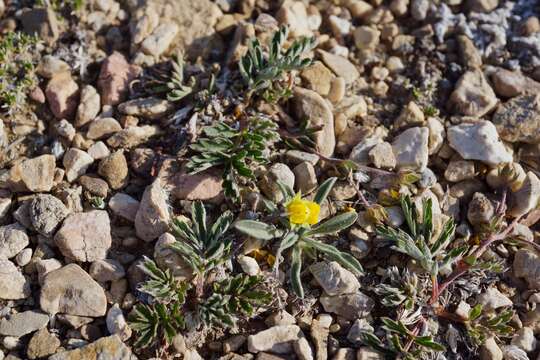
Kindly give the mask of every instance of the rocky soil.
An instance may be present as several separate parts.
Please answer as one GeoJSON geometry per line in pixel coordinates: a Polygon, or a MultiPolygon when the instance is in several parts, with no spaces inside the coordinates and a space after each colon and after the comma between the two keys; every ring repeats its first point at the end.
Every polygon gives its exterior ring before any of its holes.
{"type": "MultiPolygon", "coordinates": [[[[0,116],[0,360],[33,359],[117,359],[325,360],[424,359],[540,360],[540,208],[540,3],[534,0],[109,0],[62,1],[0,0],[0,41],[15,31],[38,35],[32,72],[37,80],[13,107],[3,107],[0,116]],[[305,297],[296,296],[288,279],[291,263],[283,261],[276,272],[277,242],[262,243],[231,228],[232,248],[226,262],[213,269],[217,279],[238,274],[261,275],[272,300],[231,327],[189,322],[169,343],[162,340],[146,348],[134,346],[139,335],[128,320],[136,305],[153,301],[140,287],[147,277],[140,267],[146,255],[175,278],[195,284],[192,271],[170,246],[176,241],[171,228],[172,220],[190,218],[192,202],[202,200],[212,220],[229,209],[236,219],[261,219],[266,200],[282,201],[280,182],[307,196],[332,175],[339,178],[321,209],[321,219],[347,211],[356,211],[359,219],[348,229],[326,236],[323,241],[355,257],[365,269],[360,277],[330,258],[317,253],[305,257],[301,276],[305,297]],[[434,307],[429,301],[433,284],[419,262],[395,250],[377,231],[376,225],[407,228],[399,198],[408,194],[420,209],[424,199],[431,199],[434,234],[441,234],[444,222],[452,218],[456,225],[451,247],[466,244],[474,251],[486,239],[505,227],[509,232],[481,254],[482,260],[499,266],[470,270],[451,283],[434,307]],[[277,123],[282,138],[265,150],[266,165],[251,164],[254,176],[239,181],[240,198],[226,196],[220,166],[191,175],[185,168],[204,127],[224,120],[234,127],[247,115],[263,117],[277,123]],[[253,37],[266,44],[281,24],[290,29],[285,47],[304,36],[316,38],[316,46],[305,55],[314,62],[290,76],[290,94],[276,102],[257,100],[246,105],[238,64],[253,37]],[[429,336],[445,350],[420,349],[411,341],[401,353],[374,348],[363,335],[367,332],[388,339],[381,317],[404,321],[411,336],[429,336]],[[200,91],[176,102],[155,89],[153,81],[170,72],[172,57],[180,51],[185,60],[184,83],[193,80],[200,91]],[[509,333],[488,329],[480,342],[473,342],[471,309],[481,303],[483,316],[491,317],[510,309],[509,333]],[[406,282],[404,272],[418,277],[404,297],[414,293],[414,317],[404,305],[388,306],[380,284],[390,284],[393,270],[396,290],[406,282]],[[289,143],[306,119],[314,130],[308,146],[293,146],[289,143]]],[[[442,281],[471,259],[464,256],[458,263],[439,272],[442,281]]]]}

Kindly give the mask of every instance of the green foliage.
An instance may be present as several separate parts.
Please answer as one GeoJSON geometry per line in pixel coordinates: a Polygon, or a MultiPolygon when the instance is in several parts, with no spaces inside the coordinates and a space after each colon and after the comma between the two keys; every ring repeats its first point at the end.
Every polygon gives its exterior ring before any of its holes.
{"type": "Polygon", "coordinates": [[[233,239],[232,237],[226,234],[233,219],[233,215],[229,210],[222,214],[211,227],[207,224],[206,211],[202,202],[198,201],[192,204],[192,226],[181,220],[174,220],[172,226],[174,231],[178,238],[176,242],[171,244],[171,248],[178,252],[189,265],[197,275],[204,279],[207,273],[218,265],[224,262],[229,256],[233,239]]]}
{"type": "Polygon", "coordinates": [[[37,86],[38,80],[35,71],[38,53],[35,48],[38,43],[38,38],[19,32],[9,32],[0,39],[0,109],[5,112],[12,113],[22,109],[25,105],[28,92],[37,86]]]}
{"type": "Polygon", "coordinates": [[[271,301],[271,296],[268,292],[258,289],[263,280],[261,276],[249,276],[244,274],[240,274],[235,276],[213,284],[212,294],[205,302],[201,304],[199,312],[201,319],[206,325],[234,326],[239,315],[241,315],[249,317],[253,315],[255,307],[266,305],[271,301]]]}
{"type": "Polygon", "coordinates": [[[38,6],[46,6],[51,5],[55,12],[60,12],[63,8],[68,8],[73,11],[78,11],[82,9],[85,3],[85,0],[36,0],[35,5],[38,6]]]}
{"type": "Polygon", "coordinates": [[[161,270],[154,261],[144,257],[144,261],[140,266],[141,270],[148,276],[148,280],[139,285],[138,290],[143,293],[150,295],[153,301],[149,304],[137,304],[130,316],[130,325],[137,334],[137,339],[134,346],[142,348],[150,346],[160,341],[164,341],[170,344],[173,338],[184,326],[184,318],[182,312],[182,306],[185,302],[188,285],[184,282],[177,281],[169,270],[161,270]]]}
{"type": "Polygon", "coordinates": [[[288,28],[284,26],[274,33],[267,52],[265,52],[260,42],[256,39],[252,39],[249,43],[248,53],[240,60],[239,65],[240,74],[248,87],[248,97],[261,95],[266,101],[275,102],[284,97],[288,97],[290,94],[291,81],[286,80],[286,73],[304,68],[312,63],[311,59],[304,58],[304,54],[312,49],[315,45],[315,38],[304,38],[294,41],[287,50],[283,50],[283,46],[288,36],[288,28]]]}
{"type": "MultiPolygon", "coordinates": [[[[358,260],[348,253],[340,251],[335,247],[325,243],[317,238],[327,235],[336,233],[352,225],[357,219],[357,212],[347,212],[340,214],[312,227],[308,225],[296,225],[288,222],[286,209],[281,209],[275,204],[268,204],[269,208],[273,209],[281,215],[275,224],[268,224],[253,220],[240,220],[235,223],[235,228],[245,234],[266,241],[276,238],[281,238],[276,255],[276,265],[277,267],[282,253],[290,249],[290,278],[291,286],[296,295],[303,298],[304,294],[301,277],[303,254],[312,254],[321,253],[329,259],[339,262],[343,266],[358,275],[362,274],[363,270],[358,260]]],[[[314,202],[320,204],[325,201],[337,178],[330,178],[319,187],[314,197],[314,202]]],[[[284,207],[294,196],[294,191],[285,184],[279,183],[284,200],[280,205],[284,207]]]]}
{"type": "Polygon", "coordinates": [[[190,147],[198,154],[191,157],[187,165],[191,173],[197,173],[213,167],[219,167],[223,169],[223,183],[225,195],[230,198],[239,198],[239,182],[240,178],[254,179],[252,165],[267,163],[269,146],[280,137],[276,131],[277,126],[273,121],[260,118],[251,118],[243,127],[236,129],[222,122],[204,128],[203,131],[206,136],[200,139],[190,147]]]}
{"type": "Polygon", "coordinates": [[[432,336],[428,335],[424,335],[420,336],[409,330],[407,326],[401,320],[395,321],[386,317],[382,317],[381,320],[383,323],[382,329],[386,332],[386,337],[381,339],[371,332],[363,332],[362,339],[364,343],[385,354],[388,358],[397,359],[415,360],[420,358],[423,353],[431,351],[441,352],[446,350],[444,346],[434,341],[432,336]]]}
{"type": "Polygon", "coordinates": [[[432,276],[437,276],[441,268],[448,267],[455,263],[468,249],[467,245],[447,250],[454,236],[455,229],[455,225],[452,219],[448,220],[443,226],[443,230],[438,238],[432,243],[433,228],[432,215],[432,201],[429,199],[423,202],[422,217],[421,221],[415,205],[409,196],[401,197],[401,206],[406,222],[408,228],[408,232],[387,226],[377,226],[377,233],[378,235],[392,242],[392,249],[408,255],[417,261],[420,266],[432,276]]]}
{"type": "Polygon", "coordinates": [[[184,64],[183,56],[180,52],[173,56],[170,62],[171,67],[169,71],[156,71],[145,79],[145,86],[150,94],[165,94],[168,100],[172,102],[178,101],[193,93],[196,86],[196,79],[192,76],[185,84],[184,71],[184,64]]]}
{"type": "Polygon", "coordinates": [[[375,286],[373,290],[379,297],[382,305],[388,307],[396,307],[403,304],[406,309],[412,309],[416,303],[419,290],[419,281],[416,274],[410,272],[406,269],[400,273],[397,267],[392,266],[385,270],[385,274],[382,278],[387,280],[387,283],[381,283],[375,286]]]}
{"type": "Polygon", "coordinates": [[[510,308],[503,309],[495,314],[483,314],[483,308],[481,304],[478,304],[469,311],[468,318],[465,324],[468,336],[474,345],[479,346],[483,344],[486,340],[488,338],[492,336],[499,338],[504,337],[509,337],[514,333],[514,329],[509,324],[515,312],[510,308]]]}

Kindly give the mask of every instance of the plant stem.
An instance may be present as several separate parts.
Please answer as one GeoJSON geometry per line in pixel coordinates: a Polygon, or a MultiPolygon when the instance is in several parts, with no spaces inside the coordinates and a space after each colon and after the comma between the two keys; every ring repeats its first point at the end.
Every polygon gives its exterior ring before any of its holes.
{"type": "MultiPolygon", "coordinates": [[[[435,286],[432,290],[432,296],[429,302],[430,305],[434,304],[442,293],[450,284],[470,270],[473,265],[469,264],[462,259],[458,262],[456,270],[443,281],[436,290],[435,286]]],[[[521,216],[514,219],[511,224],[507,226],[504,230],[498,233],[492,234],[485,240],[480,245],[469,257],[471,257],[476,260],[480,258],[489,247],[492,244],[497,241],[504,240],[513,230],[518,223],[521,217],[521,216]]]]}

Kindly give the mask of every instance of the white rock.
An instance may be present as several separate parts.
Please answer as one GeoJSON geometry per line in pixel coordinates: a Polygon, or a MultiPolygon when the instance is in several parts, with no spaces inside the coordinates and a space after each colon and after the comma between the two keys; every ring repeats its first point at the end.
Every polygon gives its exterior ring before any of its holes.
{"type": "Polygon", "coordinates": [[[176,238],[170,233],[165,233],[160,236],[155,245],[153,254],[156,264],[163,269],[169,269],[175,278],[179,280],[190,280],[193,276],[193,270],[185,260],[179,254],[179,253],[172,249],[170,245],[176,242],[176,238]]]}
{"type": "Polygon", "coordinates": [[[334,313],[341,316],[346,319],[351,320],[364,317],[368,315],[374,306],[374,302],[372,299],[360,292],[353,294],[347,294],[336,296],[330,296],[324,295],[320,297],[320,301],[325,311],[334,313]]]}
{"type": "Polygon", "coordinates": [[[260,272],[260,268],[256,260],[252,257],[240,255],[241,256],[238,256],[237,260],[243,272],[251,276],[258,275],[260,272]]]}
{"type": "Polygon", "coordinates": [[[476,117],[482,117],[490,111],[496,106],[498,101],[494,92],[481,70],[476,69],[465,72],[457,83],[454,92],[452,93],[448,102],[448,106],[452,112],[460,115],[476,117]]]}
{"type": "Polygon", "coordinates": [[[87,170],[93,162],[94,160],[89,154],[82,150],[75,148],[71,148],[66,151],[63,160],[63,164],[66,170],[66,177],[68,182],[72,182],[81,176],[85,174],[87,170]]]}
{"type": "Polygon", "coordinates": [[[508,210],[508,214],[515,217],[524,215],[537,207],[540,199],[540,180],[533,172],[529,171],[526,175],[526,177],[521,187],[516,192],[512,192],[510,198],[510,205],[508,210]]]}
{"type": "Polygon", "coordinates": [[[97,91],[92,85],[86,85],[81,89],[80,102],[77,109],[75,124],[77,127],[81,127],[95,119],[99,112],[100,108],[100,96],[97,91]]]}
{"type": "Polygon", "coordinates": [[[482,120],[471,123],[463,123],[449,128],[447,134],[450,146],[459,153],[461,157],[467,160],[478,160],[484,162],[489,165],[496,165],[502,163],[508,163],[512,162],[512,155],[508,152],[499,138],[496,128],[491,122],[482,120]]]}
{"type": "Polygon", "coordinates": [[[23,226],[17,223],[16,223],[0,227],[0,259],[9,259],[15,256],[29,244],[29,238],[23,226]]]}
{"type": "Polygon", "coordinates": [[[114,214],[130,221],[135,221],[136,215],[140,205],[139,201],[128,195],[123,193],[116,193],[109,201],[108,205],[114,214]]]}
{"type": "Polygon", "coordinates": [[[309,36],[312,34],[310,28],[307,11],[305,4],[299,1],[290,1],[288,2],[284,2],[283,6],[280,8],[276,14],[276,18],[282,25],[286,25],[288,26],[293,37],[304,36],[309,36]]]}
{"type": "Polygon", "coordinates": [[[517,346],[526,352],[529,353],[533,352],[536,348],[538,342],[535,336],[532,328],[528,327],[524,327],[519,329],[517,333],[512,337],[511,344],[517,346]]]}
{"type": "Polygon", "coordinates": [[[499,346],[498,346],[496,341],[493,337],[489,337],[485,342],[480,349],[480,360],[503,360],[503,353],[499,346]]]}
{"type": "Polygon", "coordinates": [[[335,261],[331,262],[319,262],[311,265],[309,269],[312,274],[319,285],[324,289],[326,294],[332,296],[355,293],[359,290],[360,284],[355,275],[348,270],[343,268],[338,262],[335,261]]]}
{"type": "Polygon", "coordinates": [[[429,155],[432,155],[438,152],[442,146],[444,142],[445,134],[445,129],[443,124],[436,118],[431,117],[427,119],[427,126],[429,130],[429,139],[428,143],[429,155]]]}
{"type": "Polygon", "coordinates": [[[292,342],[296,341],[302,336],[302,332],[297,325],[278,325],[249,336],[247,341],[248,345],[248,350],[253,353],[266,352],[266,351],[279,354],[286,354],[291,352],[292,348],[292,342]]]}
{"type": "Polygon", "coordinates": [[[362,347],[358,350],[356,360],[384,360],[385,358],[384,354],[381,353],[369,347],[362,347]]]}
{"type": "Polygon", "coordinates": [[[31,293],[30,282],[11,261],[4,259],[0,259],[0,299],[9,300],[18,300],[27,298],[31,293]]]}
{"type": "Polygon", "coordinates": [[[530,289],[540,290],[540,257],[535,252],[524,249],[519,249],[514,256],[513,269],[515,276],[524,278],[528,284],[530,289]]]}
{"type": "Polygon", "coordinates": [[[120,262],[116,260],[112,259],[103,259],[94,261],[91,265],[89,271],[90,276],[98,282],[103,283],[110,281],[115,281],[120,279],[125,276],[125,272],[124,268],[120,262]]]}
{"type": "Polygon", "coordinates": [[[396,159],[397,167],[401,169],[408,169],[422,171],[427,167],[428,159],[428,145],[429,131],[427,127],[416,127],[405,130],[393,140],[392,146],[396,159]]]}
{"type": "Polygon", "coordinates": [[[262,192],[269,198],[273,201],[278,202],[283,199],[283,195],[277,183],[280,182],[288,186],[292,189],[294,188],[295,179],[295,175],[287,165],[282,163],[274,163],[263,177],[259,184],[262,192]]]}
{"type": "Polygon", "coordinates": [[[18,266],[24,267],[26,265],[31,261],[33,252],[31,248],[26,248],[19,252],[15,258],[15,260],[18,266]]]}
{"type": "Polygon", "coordinates": [[[87,151],[90,156],[95,160],[98,160],[103,159],[109,156],[110,155],[110,151],[105,143],[101,141],[98,141],[92,145],[87,151]]]}
{"type": "Polygon", "coordinates": [[[153,31],[151,35],[144,40],[141,45],[141,48],[146,54],[151,55],[157,58],[167,50],[171,44],[171,43],[179,31],[179,27],[175,23],[169,22],[171,23],[165,23],[160,25],[153,31]]]}
{"type": "Polygon", "coordinates": [[[135,227],[137,236],[145,241],[151,241],[167,231],[169,227],[170,216],[171,216],[169,207],[167,194],[162,186],[160,179],[156,179],[153,183],[146,188],[143,194],[135,219],[135,227]]]}
{"type": "Polygon", "coordinates": [[[491,310],[495,310],[499,308],[513,305],[512,301],[508,297],[501,293],[498,289],[494,287],[490,287],[483,293],[477,296],[478,302],[483,305],[484,309],[487,311],[491,310]]]}
{"type": "Polygon", "coordinates": [[[18,337],[24,336],[42,328],[46,327],[49,321],[49,316],[46,314],[31,310],[14,314],[6,318],[3,318],[0,322],[0,335],[18,337]]]}
{"type": "Polygon", "coordinates": [[[107,314],[106,321],[107,329],[111,335],[117,335],[124,341],[128,339],[131,335],[131,329],[128,324],[124,315],[118,304],[114,304],[109,310],[107,314]]]}
{"type": "Polygon", "coordinates": [[[350,152],[349,159],[359,164],[365,165],[369,164],[371,160],[370,161],[369,153],[376,145],[383,142],[382,138],[377,134],[367,137],[362,140],[357,144],[354,147],[350,152]]]}

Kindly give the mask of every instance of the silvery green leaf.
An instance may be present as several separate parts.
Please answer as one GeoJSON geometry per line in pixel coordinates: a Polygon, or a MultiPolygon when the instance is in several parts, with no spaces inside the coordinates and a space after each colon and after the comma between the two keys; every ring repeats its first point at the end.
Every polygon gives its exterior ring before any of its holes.
{"type": "Polygon", "coordinates": [[[281,232],[275,226],[263,223],[258,221],[252,220],[239,220],[233,225],[237,230],[247,235],[258,239],[265,240],[270,240],[275,238],[279,236],[281,232]]]}
{"type": "Polygon", "coordinates": [[[319,187],[314,197],[313,201],[320,205],[321,204],[322,204],[327,197],[334,185],[337,180],[337,178],[335,177],[331,177],[323,182],[319,187]]]}
{"type": "Polygon", "coordinates": [[[311,229],[307,232],[306,236],[317,236],[335,233],[349,227],[355,223],[358,217],[357,213],[353,211],[349,212],[346,212],[333,217],[326,221],[317,225],[311,229]]]}

